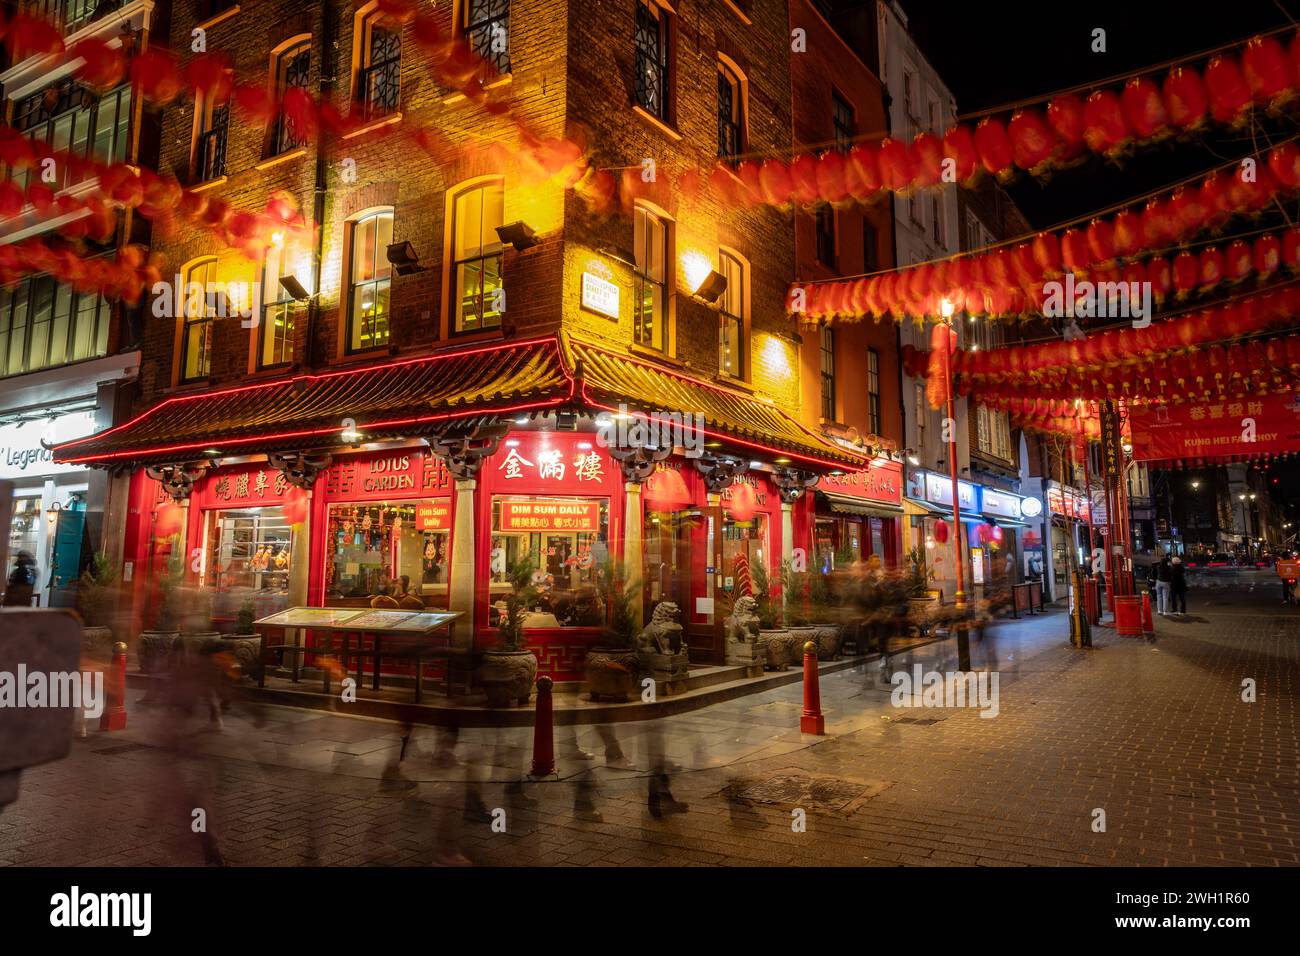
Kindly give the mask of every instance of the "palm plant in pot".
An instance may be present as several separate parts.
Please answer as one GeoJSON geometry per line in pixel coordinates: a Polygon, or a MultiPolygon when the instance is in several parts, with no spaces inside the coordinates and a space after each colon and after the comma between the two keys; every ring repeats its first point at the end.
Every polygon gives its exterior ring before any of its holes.
{"type": "Polygon", "coordinates": [[[930,577],[918,550],[914,548],[910,551],[907,583],[909,618],[914,625],[921,628],[928,628],[939,606],[939,598],[929,594],[930,577]]]}
{"type": "Polygon", "coordinates": [[[814,622],[810,588],[810,572],[793,572],[790,562],[783,562],[781,571],[786,631],[794,637],[801,654],[804,642],[817,640],[817,628],[814,622]]]}
{"type": "Polygon", "coordinates": [[[77,608],[83,620],[83,649],[87,655],[96,660],[107,659],[111,654],[114,637],[111,622],[114,611],[115,596],[119,571],[117,564],[102,550],[94,555],[90,564],[82,573],[78,581],[77,592],[77,608]]]}
{"type": "Polygon", "coordinates": [[[809,617],[812,623],[815,636],[811,639],[817,643],[819,660],[833,660],[838,656],[842,641],[842,631],[840,610],[831,583],[831,575],[819,571],[812,574],[808,587],[809,617]]]}
{"type": "Polygon", "coordinates": [[[636,691],[639,661],[636,649],[637,627],[635,610],[641,594],[641,586],[639,581],[626,582],[623,564],[612,558],[605,563],[596,576],[597,588],[607,617],[600,644],[589,649],[586,658],[586,678],[587,688],[593,701],[609,698],[625,701],[636,691]]]}
{"type": "Polygon", "coordinates": [[[766,661],[769,668],[783,670],[792,662],[802,658],[801,644],[797,652],[795,646],[796,636],[782,625],[782,608],[771,592],[771,580],[766,564],[760,560],[755,560],[751,567],[751,574],[756,615],[759,621],[759,643],[766,646],[766,661]]]}
{"type": "Polygon", "coordinates": [[[261,655],[261,639],[255,629],[256,612],[254,602],[250,598],[241,603],[235,617],[234,632],[222,639],[223,649],[233,657],[243,675],[256,678],[262,666],[261,655]]]}
{"type": "Polygon", "coordinates": [[[486,692],[489,706],[506,707],[516,702],[522,706],[529,702],[538,667],[536,656],[524,647],[524,625],[529,609],[536,600],[538,593],[533,581],[534,567],[531,557],[525,556],[511,563],[506,574],[510,589],[505,598],[505,606],[498,623],[498,644],[484,653],[479,679],[486,692]]]}

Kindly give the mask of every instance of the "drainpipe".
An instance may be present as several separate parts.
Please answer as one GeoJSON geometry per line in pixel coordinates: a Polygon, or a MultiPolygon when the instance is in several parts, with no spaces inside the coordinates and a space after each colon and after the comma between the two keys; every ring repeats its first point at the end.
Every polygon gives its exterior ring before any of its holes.
{"type": "MultiPolygon", "coordinates": [[[[327,157],[332,151],[333,137],[322,128],[316,151],[312,209],[312,219],[314,234],[314,246],[312,254],[313,274],[313,286],[308,305],[305,364],[309,369],[318,366],[316,338],[320,320],[324,235],[324,221],[327,189],[328,163],[327,157]]],[[[326,4],[323,11],[321,69],[318,101],[323,104],[332,98],[337,79],[338,15],[335,5],[326,4]]]]}

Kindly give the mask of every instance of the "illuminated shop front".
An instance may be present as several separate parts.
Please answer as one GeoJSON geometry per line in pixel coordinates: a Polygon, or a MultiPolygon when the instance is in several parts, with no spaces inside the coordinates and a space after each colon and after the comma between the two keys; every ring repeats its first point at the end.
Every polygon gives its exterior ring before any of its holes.
{"type": "Polygon", "coordinates": [[[840,565],[877,558],[888,568],[899,564],[900,525],[903,514],[902,499],[902,465],[882,455],[874,459],[866,469],[823,476],[816,486],[816,526],[815,545],[818,568],[827,572],[840,565]]]}
{"type": "Polygon", "coordinates": [[[968,598],[976,594],[975,587],[983,584],[983,574],[975,575],[972,559],[982,563],[983,555],[978,528],[985,520],[979,511],[979,485],[959,480],[957,484],[961,522],[954,527],[952,482],[950,476],[917,469],[908,473],[905,499],[908,507],[913,549],[925,565],[931,580],[931,588],[941,591],[945,602],[955,599],[957,584],[956,561],[963,561],[963,580],[968,598]]]}
{"type": "MultiPolygon", "coordinates": [[[[250,601],[258,618],[295,606],[445,608],[464,614],[479,648],[493,645],[517,561],[532,562],[523,633],[543,672],[567,681],[582,675],[586,652],[606,635],[613,570],[641,586],[635,614],[645,620],[666,600],[677,606],[694,662],[721,662],[725,654],[723,621],[761,564],[779,592],[781,563],[813,543],[813,486],[821,474],[860,470],[865,463],[812,435],[768,402],[642,363],[633,382],[621,379],[636,360],[586,346],[583,407],[572,408],[571,362],[555,339],[543,339],[250,386],[193,413],[203,394],[170,399],[115,432],[70,444],[58,453],[97,463],[135,462],[126,556],[147,571],[134,581],[138,626],[152,626],[158,583],[170,567],[211,600],[214,626],[225,631],[250,601]],[[609,408],[631,401],[633,384],[680,407],[706,408],[703,449],[610,444],[601,423],[609,408]],[[459,398],[471,376],[475,393],[497,397],[454,416],[428,410],[459,398]],[[774,449],[727,437],[730,431],[773,436],[774,449]],[[367,402],[383,403],[383,425],[367,425],[367,402]],[[344,410],[357,426],[340,430],[344,410]]],[[[896,485],[885,475],[864,494],[847,487],[834,491],[861,507],[884,508],[896,485]]],[[[850,515],[864,527],[860,552],[888,554],[892,531],[870,532],[870,515],[850,515]]]]}

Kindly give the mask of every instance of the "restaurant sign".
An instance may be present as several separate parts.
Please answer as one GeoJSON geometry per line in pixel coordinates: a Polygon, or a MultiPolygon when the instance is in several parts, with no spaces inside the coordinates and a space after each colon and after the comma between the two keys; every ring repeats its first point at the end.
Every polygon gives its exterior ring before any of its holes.
{"type": "Polygon", "coordinates": [[[1089,510],[1087,498],[1083,493],[1072,489],[1062,489],[1059,485],[1047,488],[1046,495],[1049,510],[1053,513],[1085,521],[1089,519],[1089,510]]]}
{"type": "Polygon", "coordinates": [[[600,503],[595,501],[567,500],[504,500],[500,502],[500,530],[504,532],[546,532],[595,533],[600,530],[600,503]]]}
{"type": "Polygon", "coordinates": [[[327,471],[324,484],[327,497],[332,500],[372,500],[403,493],[418,496],[449,493],[451,484],[450,475],[441,458],[419,449],[408,449],[368,455],[346,456],[336,461],[327,471]]]}
{"type": "Polygon", "coordinates": [[[983,513],[1015,520],[1019,520],[1022,516],[1022,505],[1020,496],[988,488],[984,488],[982,495],[982,509],[983,513]]]}
{"type": "Polygon", "coordinates": [[[421,501],[416,505],[416,527],[418,531],[446,531],[450,529],[451,521],[450,498],[421,501]]]}
{"type": "Polygon", "coordinates": [[[817,490],[825,492],[898,505],[902,497],[902,468],[898,463],[890,461],[878,461],[863,470],[823,476],[818,483],[817,490]]]}
{"type": "MultiPolygon", "coordinates": [[[[933,504],[949,507],[953,505],[952,492],[952,483],[950,477],[931,472],[925,472],[925,499],[933,504]]],[[[975,484],[958,480],[958,490],[960,510],[973,513],[978,512],[978,488],[975,484]]]]}

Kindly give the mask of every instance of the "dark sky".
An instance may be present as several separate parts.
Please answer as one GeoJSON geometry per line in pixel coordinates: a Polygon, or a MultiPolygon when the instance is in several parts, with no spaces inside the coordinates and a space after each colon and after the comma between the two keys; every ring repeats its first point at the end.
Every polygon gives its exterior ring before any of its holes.
{"type": "MultiPolygon", "coordinates": [[[[1229,2],[1138,0],[1087,2],[945,2],[941,0],[900,0],[919,44],[953,91],[960,113],[976,111],[1037,96],[1203,51],[1290,23],[1300,11],[1300,0],[1233,0],[1229,2]],[[1092,30],[1106,29],[1106,53],[1091,52],[1092,30]]],[[[1046,227],[1159,187],[1250,152],[1250,139],[1239,135],[1218,134],[1192,141],[1177,140],[1140,152],[1117,166],[1098,159],[1058,174],[1044,186],[1026,177],[1009,188],[1015,200],[1035,228],[1046,227]]],[[[1292,118],[1270,127],[1289,136],[1295,132],[1296,122],[1292,118]]]]}

